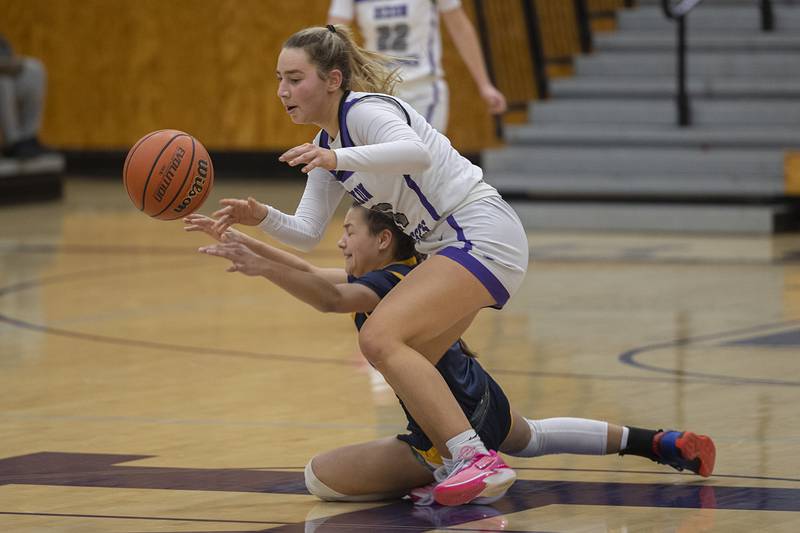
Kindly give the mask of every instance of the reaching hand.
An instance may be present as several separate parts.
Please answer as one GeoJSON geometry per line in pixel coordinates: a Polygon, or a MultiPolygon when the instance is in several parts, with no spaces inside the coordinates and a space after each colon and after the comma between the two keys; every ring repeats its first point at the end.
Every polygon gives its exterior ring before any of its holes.
{"type": "Polygon", "coordinates": [[[188,225],[184,227],[184,231],[192,232],[201,231],[209,235],[216,240],[220,242],[242,242],[242,233],[232,228],[227,228],[221,233],[217,232],[214,228],[217,222],[215,219],[199,214],[192,214],[185,217],[183,221],[188,225]]]}
{"type": "Polygon", "coordinates": [[[268,215],[268,209],[266,205],[260,203],[250,196],[247,200],[239,199],[222,199],[220,202],[224,207],[211,214],[217,219],[213,227],[213,231],[221,235],[232,225],[237,223],[254,226],[259,224],[268,215]]]}
{"type": "Polygon", "coordinates": [[[292,148],[284,153],[279,157],[279,161],[285,162],[293,167],[302,164],[306,165],[300,170],[306,174],[313,169],[318,167],[328,170],[332,170],[336,169],[337,163],[336,153],[332,150],[323,148],[310,143],[305,144],[292,148]]]}
{"type": "Polygon", "coordinates": [[[502,93],[492,85],[489,85],[479,90],[481,95],[484,100],[490,113],[493,114],[499,114],[504,113],[507,109],[506,99],[502,93]]]}
{"type": "Polygon", "coordinates": [[[256,276],[260,275],[264,272],[266,259],[258,255],[249,249],[246,245],[237,242],[235,243],[225,243],[206,246],[199,248],[199,252],[223,258],[230,260],[232,264],[226,269],[229,272],[238,272],[250,276],[256,276]]]}

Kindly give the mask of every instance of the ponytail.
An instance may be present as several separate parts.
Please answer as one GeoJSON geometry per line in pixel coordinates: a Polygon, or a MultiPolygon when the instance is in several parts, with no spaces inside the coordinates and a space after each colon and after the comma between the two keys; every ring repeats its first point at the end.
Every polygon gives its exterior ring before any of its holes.
{"type": "Polygon", "coordinates": [[[394,58],[383,54],[366,50],[357,45],[349,28],[344,25],[330,25],[326,27],[314,27],[301,30],[290,37],[284,44],[283,48],[298,48],[304,50],[322,78],[326,79],[330,71],[337,69],[342,72],[342,89],[363,92],[373,92],[393,94],[395,86],[400,80],[399,71],[394,58]]]}

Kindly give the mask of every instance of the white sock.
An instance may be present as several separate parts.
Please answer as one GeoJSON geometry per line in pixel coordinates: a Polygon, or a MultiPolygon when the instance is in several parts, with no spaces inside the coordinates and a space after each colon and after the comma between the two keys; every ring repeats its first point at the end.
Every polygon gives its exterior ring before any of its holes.
{"type": "Polygon", "coordinates": [[[629,428],[625,426],[622,427],[622,432],[620,444],[619,451],[624,451],[627,447],[628,438],[629,434],[629,428]]]}
{"type": "Polygon", "coordinates": [[[453,459],[443,458],[444,464],[448,472],[452,472],[453,467],[461,459],[467,458],[479,453],[487,454],[488,451],[480,438],[473,429],[469,429],[453,437],[445,443],[453,459]]]}
{"type": "Polygon", "coordinates": [[[576,418],[551,418],[542,420],[532,420],[526,419],[531,429],[531,437],[529,442],[523,450],[508,454],[519,457],[532,457],[544,455],[564,453],[586,455],[605,455],[607,448],[607,422],[576,418]]]}

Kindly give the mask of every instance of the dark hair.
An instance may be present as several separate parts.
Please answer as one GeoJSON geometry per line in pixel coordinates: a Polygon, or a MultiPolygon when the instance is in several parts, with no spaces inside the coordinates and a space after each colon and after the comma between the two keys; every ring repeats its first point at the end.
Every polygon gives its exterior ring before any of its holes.
{"type": "MultiPolygon", "coordinates": [[[[398,260],[403,260],[414,257],[420,262],[426,257],[415,250],[415,241],[408,235],[402,232],[395,222],[391,212],[379,211],[367,208],[355,201],[350,208],[361,210],[364,214],[368,229],[371,235],[378,235],[382,230],[387,230],[392,233],[395,244],[395,249],[394,258],[398,260]]],[[[476,353],[472,351],[463,339],[459,337],[458,342],[463,352],[467,357],[474,358],[478,357],[476,353]]]]}
{"type": "Polygon", "coordinates": [[[389,56],[363,49],[356,44],[348,27],[344,25],[330,25],[326,27],[313,27],[300,30],[284,42],[283,48],[302,48],[307,54],[311,63],[316,67],[321,78],[325,79],[334,68],[342,71],[342,90],[349,90],[393,94],[395,85],[400,81],[399,67],[395,66],[395,60],[389,56]]]}
{"type": "Polygon", "coordinates": [[[384,230],[389,230],[392,234],[395,248],[394,253],[394,258],[398,260],[405,260],[415,256],[420,261],[423,257],[415,251],[415,241],[408,235],[401,231],[395,222],[391,213],[369,209],[355,201],[351,207],[363,211],[370,235],[377,235],[384,230]]]}

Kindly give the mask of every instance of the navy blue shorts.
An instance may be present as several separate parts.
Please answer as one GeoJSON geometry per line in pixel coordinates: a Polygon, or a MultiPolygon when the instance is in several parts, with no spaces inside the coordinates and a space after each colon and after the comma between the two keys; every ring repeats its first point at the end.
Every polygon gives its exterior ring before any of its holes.
{"type": "MultiPolygon", "coordinates": [[[[486,388],[476,405],[467,407],[462,404],[462,409],[473,427],[477,432],[487,449],[497,451],[510,433],[512,422],[512,417],[509,402],[503,390],[489,375],[486,388]]],[[[434,470],[443,464],[439,451],[433,446],[429,438],[414,424],[408,424],[409,433],[396,435],[398,439],[408,444],[417,458],[429,469],[434,470]]]]}

